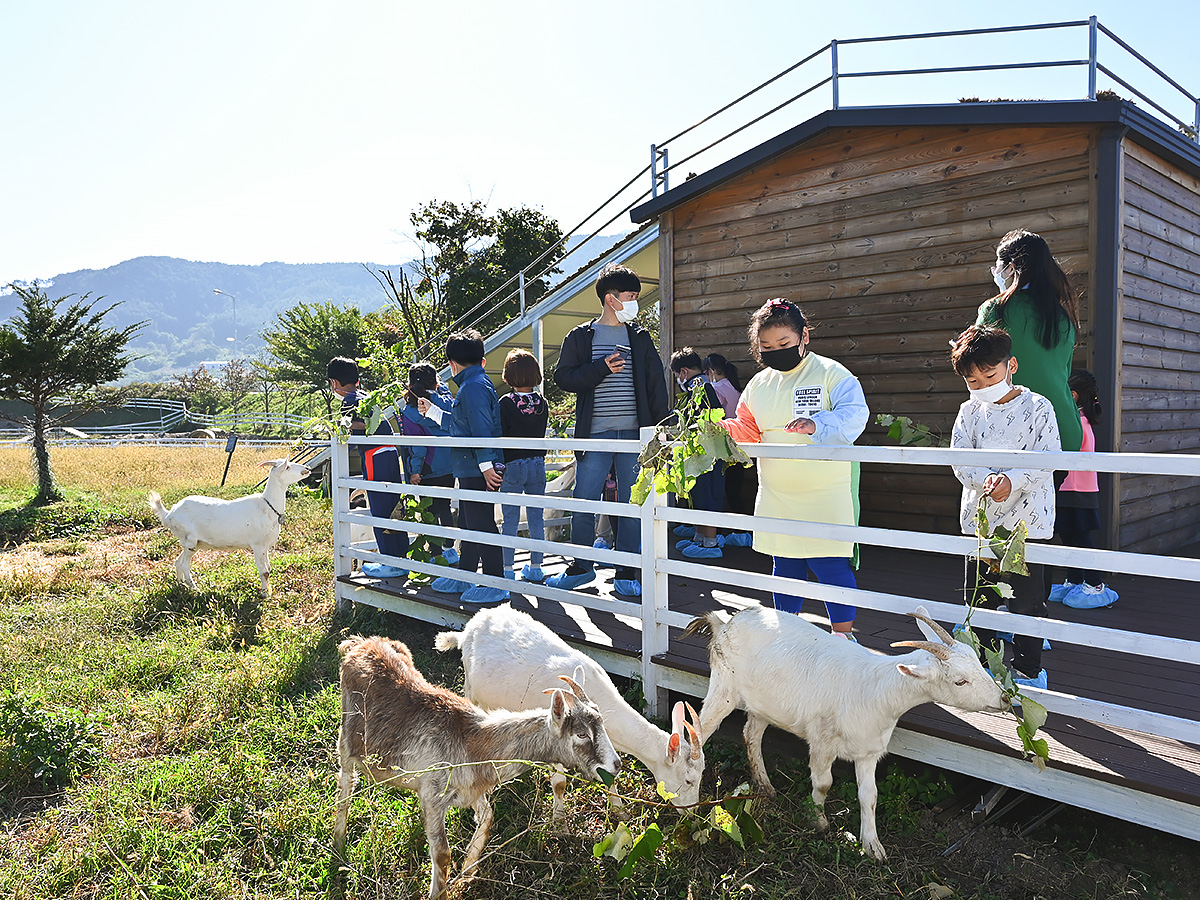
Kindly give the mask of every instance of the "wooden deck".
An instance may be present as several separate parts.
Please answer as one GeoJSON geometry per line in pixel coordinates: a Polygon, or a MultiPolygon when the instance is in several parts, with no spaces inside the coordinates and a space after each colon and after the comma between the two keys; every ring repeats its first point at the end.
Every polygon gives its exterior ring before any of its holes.
{"type": "MultiPolygon", "coordinates": [[[[1052,713],[1043,734],[1050,742],[1050,771],[1066,776],[1065,783],[1089,785],[1083,792],[1104,791],[1099,782],[1117,787],[1132,804],[1146,804],[1137,821],[1200,839],[1200,827],[1185,824],[1193,817],[1200,824],[1200,747],[1052,713]],[[1163,823],[1155,798],[1165,801],[1172,822],[1163,823]]],[[[1058,642],[1042,657],[1053,690],[1193,719],[1200,719],[1200,692],[1194,667],[1058,642]]],[[[1038,777],[1031,764],[1022,762],[1014,719],[1006,714],[961,713],[926,703],[902,717],[892,750],[986,778],[993,771],[997,782],[1037,791],[1012,779],[1036,784],[1038,777]],[[931,745],[951,750],[931,752],[931,745]]],[[[1200,641],[1200,608],[1193,583],[1120,574],[1109,582],[1122,598],[1108,609],[1078,610],[1051,603],[1052,618],[1200,641]]],[[[641,642],[640,619],[529,597],[512,592],[512,605],[534,615],[563,637],[599,657],[619,660],[608,669],[626,674],[638,671],[641,642]]],[[[858,579],[860,588],[951,602],[962,593],[962,559],[911,551],[864,546],[858,579]]],[[[432,621],[459,623],[473,613],[454,597],[408,587],[402,582],[378,582],[356,575],[341,580],[356,587],[363,601],[432,621]]],[[[752,601],[771,602],[762,591],[671,576],[670,609],[691,615],[718,608],[734,610],[752,601]]],[[[678,676],[670,686],[701,696],[709,668],[703,642],[683,638],[672,628],[669,651],[653,659],[664,671],[678,676]]],[[[890,642],[920,637],[910,618],[861,608],[855,628],[860,644],[891,654],[890,642]]],[[[769,560],[749,549],[727,549],[721,567],[769,572],[769,560]]],[[[601,569],[599,580],[584,591],[611,592],[611,570],[601,569]]],[[[823,605],[809,599],[803,613],[813,621],[824,621],[823,605]]],[[[1112,796],[1101,811],[1124,808],[1112,796]]],[[[1072,803],[1074,787],[1058,797],[1072,803]]]]}

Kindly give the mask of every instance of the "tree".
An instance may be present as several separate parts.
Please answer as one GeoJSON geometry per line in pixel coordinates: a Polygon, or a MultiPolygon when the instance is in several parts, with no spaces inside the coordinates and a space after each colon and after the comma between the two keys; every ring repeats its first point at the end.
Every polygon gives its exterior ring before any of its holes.
{"type": "Polygon", "coordinates": [[[242,358],[237,358],[229,361],[222,369],[219,383],[224,391],[228,396],[232,407],[235,429],[237,424],[237,417],[241,401],[254,389],[258,380],[257,375],[247,360],[242,358]]]}
{"type": "Polygon", "coordinates": [[[430,201],[409,216],[417,237],[423,242],[422,257],[416,264],[418,278],[414,294],[427,300],[434,312],[444,311],[447,320],[443,328],[463,319],[486,333],[518,313],[520,305],[518,273],[528,269],[525,289],[526,303],[532,303],[548,290],[548,277],[561,271],[555,266],[565,253],[560,225],[538,209],[524,207],[501,210],[492,216],[480,200],[461,206],[449,201],[430,201]],[[479,305],[494,293],[485,306],[479,305]]]}
{"type": "Polygon", "coordinates": [[[63,499],[54,478],[46,436],[50,427],[65,424],[102,407],[96,391],[101,384],[118,379],[135,357],[123,353],[130,340],[148,323],[138,322],[121,329],[105,327],[103,320],[118,304],[93,312],[101,297],[89,303],[90,294],[85,294],[62,311],[58,308],[77,294],[51,300],[35,280],[31,285],[9,285],[22,303],[19,312],[0,328],[0,398],[21,401],[33,409],[31,417],[5,416],[11,420],[32,427],[34,459],[39,488],[33,502],[36,506],[63,499]]]}
{"type": "Polygon", "coordinates": [[[303,302],[277,315],[275,326],[262,333],[272,360],[261,364],[262,373],[276,382],[301,386],[313,394],[319,394],[325,403],[328,415],[332,415],[332,397],[325,373],[328,362],[337,355],[359,360],[364,354],[366,333],[363,318],[356,306],[343,307],[327,301],[313,304],[303,302]]]}
{"type": "Polygon", "coordinates": [[[185,373],[177,373],[174,377],[174,382],[189,408],[208,415],[214,414],[220,403],[220,384],[210,370],[201,365],[185,373]]]}

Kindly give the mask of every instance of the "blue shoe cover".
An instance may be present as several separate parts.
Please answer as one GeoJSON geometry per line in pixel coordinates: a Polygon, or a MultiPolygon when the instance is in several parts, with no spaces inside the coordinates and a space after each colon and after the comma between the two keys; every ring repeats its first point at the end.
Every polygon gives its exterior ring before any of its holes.
{"type": "Polygon", "coordinates": [[[678,537],[692,539],[695,535],[695,526],[688,524],[680,524],[673,529],[673,534],[678,537]]]}
{"type": "Polygon", "coordinates": [[[471,587],[463,593],[461,598],[462,602],[481,606],[488,605],[496,605],[509,600],[509,591],[481,585],[471,587]]]}
{"type": "Polygon", "coordinates": [[[407,577],[408,571],[394,566],[378,563],[364,563],[362,567],[362,573],[367,576],[384,579],[391,578],[402,578],[407,577]]]}
{"type": "Polygon", "coordinates": [[[550,587],[571,590],[589,583],[595,580],[596,576],[594,570],[589,570],[586,572],[574,575],[570,575],[565,572],[545,578],[545,584],[550,587]]]}
{"type": "Polygon", "coordinates": [[[1044,690],[1048,689],[1048,678],[1046,669],[1042,669],[1036,678],[1018,677],[1014,674],[1014,682],[1019,685],[1023,686],[1036,688],[1044,690]]]}
{"type": "Polygon", "coordinates": [[[719,547],[706,547],[698,543],[690,542],[684,546],[679,548],[684,556],[693,559],[716,559],[723,557],[723,550],[719,547]]]}
{"type": "Polygon", "coordinates": [[[457,565],[460,560],[460,556],[457,550],[452,547],[443,548],[442,555],[448,565],[453,566],[457,565]]]}
{"type": "Polygon", "coordinates": [[[517,580],[517,575],[515,571],[506,568],[504,575],[505,579],[510,580],[517,580]]]}
{"type": "Polygon", "coordinates": [[[612,549],[606,539],[602,537],[597,537],[593,543],[593,548],[598,549],[603,549],[605,550],[612,549]]]}
{"type": "Polygon", "coordinates": [[[1048,600],[1052,602],[1062,602],[1067,592],[1077,586],[1069,582],[1063,582],[1065,583],[1053,585],[1049,592],[1048,600]]]}
{"type": "Polygon", "coordinates": [[[750,533],[733,533],[724,536],[724,546],[735,547],[751,547],[753,543],[753,535],[750,533]]]}
{"type": "Polygon", "coordinates": [[[461,594],[473,586],[468,582],[462,581],[447,577],[440,577],[433,580],[430,586],[432,590],[440,593],[457,594],[461,594]]]}
{"type": "Polygon", "coordinates": [[[1110,606],[1116,602],[1119,598],[1117,593],[1103,584],[1098,587],[1094,587],[1086,584],[1074,585],[1064,596],[1062,602],[1069,607],[1083,609],[1090,609],[1110,606]]]}
{"type": "Polygon", "coordinates": [[[546,579],[546,575],[541,567],[534,567],[529,565],[525,565],[522,570],[520,576],[522,580],[534,583],[543,583],[546,579]]]}
{"type": "Polygon", "coordinates": [[[616,579],[614,582],[614,589],[616,593],[628,596],[640,597],[642,594],[642,589],[640,581],[632,579],[616,579]]]}

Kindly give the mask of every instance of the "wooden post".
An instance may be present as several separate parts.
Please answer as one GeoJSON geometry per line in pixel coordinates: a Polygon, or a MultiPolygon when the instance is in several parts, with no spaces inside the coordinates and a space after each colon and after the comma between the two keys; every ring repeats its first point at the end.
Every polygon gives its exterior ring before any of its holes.
{"type": "Polygon", "coordinates": [[[673,212],[667,211],[660,216],[658,237],[659,251],[659,290],[660,320],[659,327],[660,355],[663,361],[664,370],[669,372],[670,357],[674,347],[674,312],[673,265],[674,261],[673,244],[673,212]]]}

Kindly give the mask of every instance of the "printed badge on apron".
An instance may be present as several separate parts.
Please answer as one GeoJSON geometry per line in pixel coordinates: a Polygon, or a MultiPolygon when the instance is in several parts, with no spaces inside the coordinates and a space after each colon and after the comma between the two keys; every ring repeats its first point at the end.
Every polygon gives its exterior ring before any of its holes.
{"type": "Polygon", "coordinates": [[[792,417],[797,418],[802,417],[811,418],[815,412],[823,411],[823,395],[824,389],[823,385],[795,387],[794,391],[792,417]]]}

